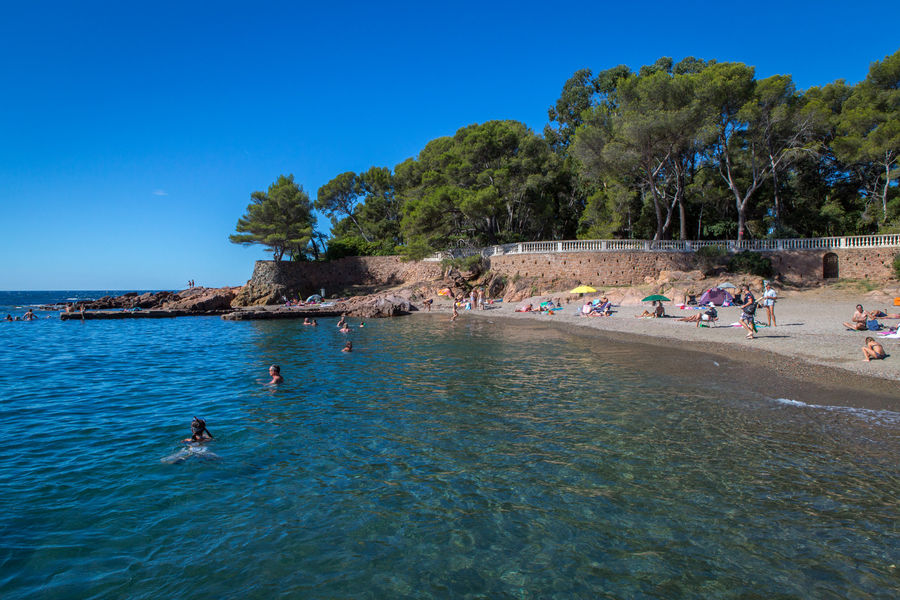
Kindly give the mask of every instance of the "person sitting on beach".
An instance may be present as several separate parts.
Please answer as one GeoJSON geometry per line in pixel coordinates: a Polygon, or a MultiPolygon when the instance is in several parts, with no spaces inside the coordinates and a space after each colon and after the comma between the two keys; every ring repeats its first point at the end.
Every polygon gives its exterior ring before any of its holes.
{"type": "Polygon", "coordinates": [[[595,314],[601,316],[610,316],[612,306],[607,297],[603,296],[605,297],[601,297],[600,301],[597,306],[594,307],[592,311],[594,315],[595,314]]]}
{"type": "Polygon", "coordinates": [[[590,301],[587,301],[583,306],[581,310],[582,316],[590,316],[591,313],[593,309],[593,307],[590,301]]]}
{"type": "Polygon", "coordinates": [[[844,322],[843,324],[848,330],[863,331],[867,329],[866,323],[869,318],[869,314],[864,310],[862,305],[858,304],[856,307],[856,311],[851,318],[851,322],[844,322]]]}
{"type": "Polygon", "coordinates": [[[864,355],[864,359],[867,363],[872,359],[883,359],[887,356],[882,345],[873,338],[868,336],[865,340],[865,346],[861,349],[864,355]]]}
{"type": "Polygon", "coordinates": [[[269,367],[269,373],[272,378],[269,384],[279,384],[283,383],[284,379],[280,372],[280,365],[273,365],[269,367]]]}
{"type": "Polygon", "coordinates": [[[641,314],[634,316],[637,318],[660,318],[665,316],[664,308],[661,301],[653,301],[653,306],[655,307],[653,311],[644,310],[641,314]]]}
{"type": "Polygon", "coordinates": [[[352,342],[348,341],[342,350],[342,352],[348,352],[346,353],[352,352],[352,342]]]}
{"type": "Polygon", "coordinates": [[[183,442],[202,442],[210,440],[214,437],[208,429],[207,429],[205,420],[198,418],[195,416],[191,424],[191,428],[192,434],[190,438],[186,438],[183,442]]]}

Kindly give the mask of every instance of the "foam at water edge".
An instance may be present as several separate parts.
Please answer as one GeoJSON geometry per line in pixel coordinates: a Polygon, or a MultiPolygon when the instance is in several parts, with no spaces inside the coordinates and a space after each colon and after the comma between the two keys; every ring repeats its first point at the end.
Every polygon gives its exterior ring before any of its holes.
{"type": "Polygon", "coordinates": [[[872,422],[879,423],[885,425],[896,425],[900,424],[900,412],[885,410],[879,410],[840,406],[832,406],[809,404],[800,401],[784,398],[775,398],[774,401],[784,405],[809,408],[822,410],[850,415],[872,422]]]}

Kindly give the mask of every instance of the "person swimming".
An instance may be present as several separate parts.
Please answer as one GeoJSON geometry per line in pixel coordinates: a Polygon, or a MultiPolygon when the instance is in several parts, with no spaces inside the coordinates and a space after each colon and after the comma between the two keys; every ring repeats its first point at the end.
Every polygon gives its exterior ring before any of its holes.
{"type": "Polygon", "coordinates": [[[205,420],[199,418],[195,416],[191,423],[191,428],[192,434],[190,438],[186,438],[183,442],[202,442],[210,440],[214,437],[208,429],[207,429],[205,420]]]}
{"type": "Polygon", "coordinates": [[[346,353],[352,352],[352,342],[348,341],[342,350],[342,352],[348,352],[346,353]]]}
{"type": "Polygon", "coordinates": [[[269,384],[278,384],[283,383],[284,379],[280,373],[280,365],[273,365],[269,367],[269,373],[272,378],[269,384]]]}

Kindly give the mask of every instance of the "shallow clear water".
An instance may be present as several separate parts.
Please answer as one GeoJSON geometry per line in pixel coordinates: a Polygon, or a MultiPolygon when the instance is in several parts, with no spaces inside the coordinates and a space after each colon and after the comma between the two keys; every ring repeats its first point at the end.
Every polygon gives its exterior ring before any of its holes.
{"type": "Polygon", "coordinates": [[[679,357],[540,327],[420,316],[371,322],[351,333],[355,353],[339,352],[347,338],[326,318],[317,329],[293,321],[228,322],[216,319],[0,323],[0,598],[17,598],[634,598],[892,598],[900,594],[900,413],[882,410],[820,408],[815,393],[782,395],[779,380],[767,379],[766,394],[735,385],[738,367],[683,353],[679,357]],[[180,452],[192,415],[205,416],[216,441],[174,465],[160,460],[180,452]],[[287,382],[275,389],[265,385],[268,364],[280,363],[287,382]]]}

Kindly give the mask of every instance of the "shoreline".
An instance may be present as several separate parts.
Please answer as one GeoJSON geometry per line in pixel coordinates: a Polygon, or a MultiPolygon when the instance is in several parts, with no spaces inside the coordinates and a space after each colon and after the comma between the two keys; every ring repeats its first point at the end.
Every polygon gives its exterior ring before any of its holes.
{"type": "MultiPolygon", "coordinates": [[[[840,323],[848,320],[855,304],[861,302],[867,309],[884,308],[883,303],[848,293],[816,290],[784,293],[776,306],[777,327],[762,327],[756,340],[746,340],[743,329],[729,326],[738,319],[740,311],[737,307],[717,308],[720,317],[719,326],[712,328],[697,328],[695,324],[676,321],[677,317],[697,314],[697,310],[682,310],[668,303],[665,308],[670,318],[654,319],[633,318],[647,305],[616,306],[611,317],[581,317],[578,311],[584,300],[563,305],[562,311],[553,315],[514,312],[516,306],[531,303],[538,304],[543,297],[534,297],[517,303],[495,305],[482,310],[460,312],[460,319],[500,319],[509,324],[525,322],[545,324],[572,334],[597,336],[615,343],[636,344],[679,351],[696,352],[720,359],[761,368],[765,373],[788,378],[810,385],[822,386],[846,392],[851,401],[854,392],[864,391],[884,398],[892,408],[900,408],[898,385],[900,381],[900,339],[886,339],[872,332],[847,331],[840,323]],[[872,336],[883,345],[888,355],[884,360],[865,362],[861,350],[866,336],[872,336]]],[[[449,314],[451,304],[435,302],[434,313],[449,314]]],[[[760,308],[756,320],[765,322],[765,312],[760,308]]],[[[884,325],[895,325],[897,320],[882,319],[884,325]]]]}

